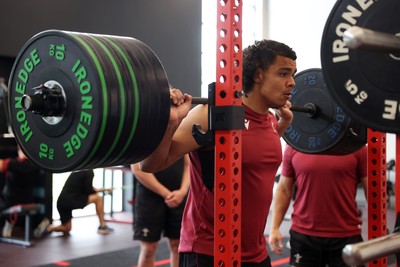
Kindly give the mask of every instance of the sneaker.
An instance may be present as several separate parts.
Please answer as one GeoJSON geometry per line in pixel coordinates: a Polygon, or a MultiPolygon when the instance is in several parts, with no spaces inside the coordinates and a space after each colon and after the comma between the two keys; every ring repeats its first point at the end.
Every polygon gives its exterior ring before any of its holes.
{"type": "Polygon", "coordinates": [[[44,234],[48,234],[48,228],[50,224],[50,222],[48,218],[44,218],[42,221],[33,232],[33,236],[38,239],[42,237],[44,234]]]}
{"type": "Polygon", "coordinates": [[[111,228],[107,226],[99,226],[98,229],[98,231],[96,231],[100,234],[105,235],[112,233],[114,230],[111,228]]]}
{"type": "Polygon", "coordinates": [[[14,224],[13,224],[6,220],[4,225],[3,228],[2,232],[2,236],[6,238],[10,238],[12,236],[12,232],[13,230],[14,224]]]}

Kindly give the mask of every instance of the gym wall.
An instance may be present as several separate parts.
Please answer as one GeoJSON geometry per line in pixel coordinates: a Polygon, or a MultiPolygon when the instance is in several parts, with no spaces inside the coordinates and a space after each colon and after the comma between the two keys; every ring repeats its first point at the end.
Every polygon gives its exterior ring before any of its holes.
{"type": "Polygon", "coordinates": [[[117,0],[113,1],[101,0],[60,0],[56,1],[46,0],[25,1],[21,0],[2,0],[1,7],[0,25],[2,25],[0,48],[0,76],[8,78],[10,71],[10,59],[15,58],[25,42],[35,34],[44,30],[53,29],[103,34],[109,34],[132,37],[141,40],[153,49],[163,64],[171,84],[195,96],[200,96],[201,76],[201,0],[117,0]]]}

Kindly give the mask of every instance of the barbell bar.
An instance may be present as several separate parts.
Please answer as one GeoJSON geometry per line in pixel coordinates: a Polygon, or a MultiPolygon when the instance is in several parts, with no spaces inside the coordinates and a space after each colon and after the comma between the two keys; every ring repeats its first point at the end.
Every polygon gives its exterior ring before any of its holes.
{"type": "MultiPolygon", "coordinates": [[[[61,115],[65,108],[65,100],[61,93],[57,90],[53,91],[50,89],[42,85],[33,89],[37,92],[33,95],[25,94],[21,97],[21,105],[23,110],[27,111],[31,111],[42,116],[54,116],[61,115]],[[40,90],[37,89],[40,88],[40,90]]],[[[313,103],[309,103],[303,106],[291,106],[290,109],[291,111],[308,113],[312,115],[316,114],[316,107],[313,103]]],[[[196,105],[199,104],[208,104],[208,98],[200,97],[192,97],[192,104],[196,105]]]]}
{"type": "Polygon", "coordinates": [[[343,37],[344,42],[349,48],[354,49],[364,49],[384,53],[393,54],[396,56],[400,55],[400,37],[396,35],[375,31],[357,26],[353,26],[344,32],[343,37]]]}
{"type": "Polygon", "coordinates": [[[345,263],[346,263],[350,266],[359,266],[363,265],[368,262],[374,260],[400,252],[400,233],[394,233],[392,234],[375,238],[370,240],[353,244],[349,244],[344,247],[342,251],[342,257],[345,263]]]}

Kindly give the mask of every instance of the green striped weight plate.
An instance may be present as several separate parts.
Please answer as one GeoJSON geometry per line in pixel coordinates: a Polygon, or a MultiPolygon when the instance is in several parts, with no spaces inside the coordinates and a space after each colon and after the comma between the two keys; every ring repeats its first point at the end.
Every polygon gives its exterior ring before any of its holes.
{"type": "Polygon", "coordinates": [[[38,33],[28,41],[18,55],[13,67],[9,81],[9,110],[11,126],[18,143],[30,159],[45,170],[53,172],[63,172],[75,170],[130,164],[141,160],[147,156],[156,148],[164,134],[168,122],[170,101],[168,81],[162,65],[155,53],[144,43],[134,38],[52,30],[38,33]],[[48,88],[61,90],[66,104],[62,114],[55,116],[44,116],[23,109],[21,103],[22,95],[33,94],[32,89],[42,84],[48,88]]]}

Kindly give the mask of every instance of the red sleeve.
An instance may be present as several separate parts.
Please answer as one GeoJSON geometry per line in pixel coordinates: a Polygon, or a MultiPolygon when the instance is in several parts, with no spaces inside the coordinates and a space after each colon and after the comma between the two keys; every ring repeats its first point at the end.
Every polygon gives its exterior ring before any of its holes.
{"type": "Polygon", "coordinates": [[[295,152],[295,151],[290,145],[286,145],[283,157],[282,166],[281,175],[288,177],[294,178],[295,176],[295,171],[293,167],[292,162],[293,155],[295,152]]]}

